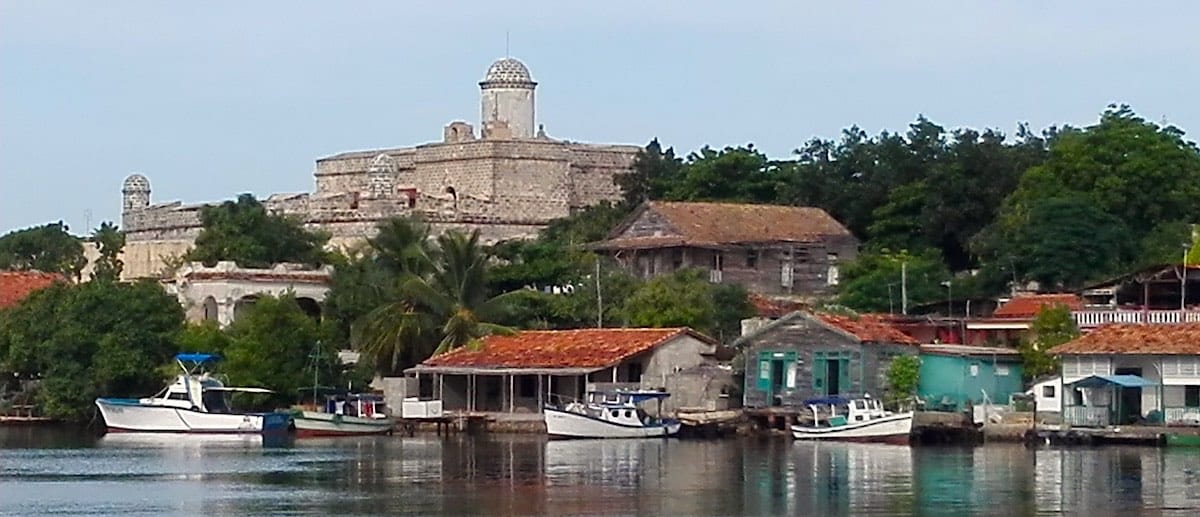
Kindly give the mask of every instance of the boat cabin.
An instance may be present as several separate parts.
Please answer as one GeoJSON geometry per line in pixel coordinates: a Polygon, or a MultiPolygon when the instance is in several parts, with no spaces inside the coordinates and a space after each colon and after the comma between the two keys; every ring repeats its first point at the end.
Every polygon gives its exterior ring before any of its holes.
{"type": "Polygon", "coordinates": [[[850,399],[838,397],[810,399],[803,402],[811,412],[814,425],[818,426],[825,425],[832,427],[836,427],[853,423],[862,422],[883,417],[889,414],[884,408],[881,401],[869,397],[850,399]],[[828,409],[824,412],[820,411],[824,408],[828,409]]]}
{"type": "Polygon", "coordinates": [[[366,418],[387,418],[387,412],[386,405],[381,395],[367,394],[352,394],[343,396],[331,396],[327,398],[322,409],[325,413],[366,418]]]}
{"type": "Polygon", "coordinates": [[[175,358],[184,373],[177,376],[174,381],[157,394],[151,397],[140,399],[141,404],[189,409],[209,413],[229,413],[233,412],[229,398],[230,393],[241,392],[265,394],[273,391],[262,388],[238,387],[227,387],[219,380],[211,376],[209,372],[199,372],[205,363],[218,361],[218,357],[210,354],[180,353],[175,358]],[[191,368],[184,363],[192,363],[191,368]]]}
{"type": "Polygon", "coordinates": [[[562,410],[584,415],[604,421],[627,426],[637,426],[652,425],[659,421],[644,410],[639,404],[649,401],[656,401],[660,407],[658,414],[661,414],[661,404],[670,394],[666,392],[653,390],[589,389],[583,402],[573,401],[562,404],[562,410]]]}

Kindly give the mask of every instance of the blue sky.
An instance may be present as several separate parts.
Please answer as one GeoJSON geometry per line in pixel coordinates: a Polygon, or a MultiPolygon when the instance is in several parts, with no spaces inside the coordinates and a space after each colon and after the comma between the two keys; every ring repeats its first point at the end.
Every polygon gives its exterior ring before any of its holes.
{"type": "Polygon", "coordinates": [[[121,180],[134,171],[150,177],[154,200],[215,201],[248,191],[260,195],[311,190],[314,159],[341,151],[416,144],[438,139],[447,121],[479,119],[477,83],[491,61],[505,54],[505,32],[510,33],[510,54],[526,62],[538,82],[538,118],[551,136],[582,141],[643,144],[653,137],[680,150],[750,143],[779,158],[813,137],[833,137],[852,123],[871,131],[902,130],[920,113],[948,127],[994,127],[1011,133],[1017,123],[1087,125],[1111,102],[1129,103],[1144,117],[1200,133],[1200,34],[1200,4],[1193,2],[965,2],[730,2],[726,1],[484,2],[73,2],[4,0],[0,5],[0,232],[63,219],[78,233],[89,221],[119,220],[121,180]]]}

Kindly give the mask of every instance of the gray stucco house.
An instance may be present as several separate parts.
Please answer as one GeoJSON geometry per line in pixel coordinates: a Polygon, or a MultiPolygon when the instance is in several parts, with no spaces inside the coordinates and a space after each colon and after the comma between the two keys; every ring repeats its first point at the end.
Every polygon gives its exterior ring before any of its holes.
{"type": "Polygon", "coordinates": [[[890,325],[878,316],[870,315],[849,316],[797,311],[784,316],[741,337],[733,345],[742,351],[745,364],[744,406],[748,408],[799,407],[805,399],[835,395],[856,396],[866,393],[881,398],[887,385],[886,372],[893,358],[905,355],[916,356],[919,351],[918,342],[890,325]]]}

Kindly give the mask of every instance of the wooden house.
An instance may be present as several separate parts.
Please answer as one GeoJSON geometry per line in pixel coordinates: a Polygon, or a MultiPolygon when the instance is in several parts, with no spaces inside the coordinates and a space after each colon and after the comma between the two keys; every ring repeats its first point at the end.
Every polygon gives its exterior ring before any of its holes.
{"type": "Polygon", "coordinates": [[[744,407],[751,408],[790,407],[799,408],[806,399],[828,396],[869,394],[881,398],[887,385],[886,373],[893,359],[903,355],[915,356],[918,352],[917,341],[889,325],[877,315],[845,316],[797,311],[776,320],[740,338],[733,345],[742,351],[745,364],[744,407]]]}
{"type": "Polygon", "coordinates": [[[592,248],[614,258],[633,274],[646,278],[669,274],[681,269],[694,268],[705,271],[711,282],[740,284],[753,292],[778,295],[817,295],[831,293],[838,282],[840,263],[856,258],[858,241],[846,228],[822,209],[810,207],[717,203],[652,201],[643,204],[610,234],[607,240],[593,244],[592,248]]]}

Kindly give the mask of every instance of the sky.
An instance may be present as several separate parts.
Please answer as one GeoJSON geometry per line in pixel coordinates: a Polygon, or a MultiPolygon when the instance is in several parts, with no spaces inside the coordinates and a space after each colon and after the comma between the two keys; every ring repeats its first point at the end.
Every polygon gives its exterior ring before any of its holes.
{"type": "Polygon", "coordinates": [[[0,0],[0,232],[63,220],[78,234],[107,220],[119,222],[122,178],[137,171],[151,179],[153,201],[215,202],[247,191],[259,195],[312,191],[314,160],[343,151],[404,146],[440,140],[443,125],[461,119],[479,125],[478,83],[492,61],[508,54],[525,62],[538,82],[536,114],[550,136],[584,142],[644,144],[654,137],[679,151],[752,143],[772,157],[783,158],[813,137],[834,138],[852,124],[871,132],[902,131],[920,114],[946,127],[997,128],[1011,135],[1020,121],[1039,129],[1055,124],[1090,125],[1110,103],[1127,103],[1144,117],[1200,133],[1200,2],[924,1],[920,2],[790,1],[419,2],[211,1],[204,2],[0,0]]]}

